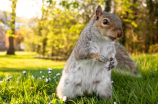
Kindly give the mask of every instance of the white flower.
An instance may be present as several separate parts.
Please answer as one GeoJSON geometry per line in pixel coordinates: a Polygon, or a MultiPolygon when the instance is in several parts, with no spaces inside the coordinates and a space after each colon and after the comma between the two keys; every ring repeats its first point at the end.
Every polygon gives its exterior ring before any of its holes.
{"type": "Polygon", "coordinates": [[[56,79],[56,76],[54,76],[53,79],[56,79]]]}
{"type": "Polygon", "coordinates": [[[51,74],[51,71],[48,71],[48,74],[51,74]]]}
{"type": "Polygon", "coordinates": [[[12,76],[11,76],[7,78],[7,81],[10,81],[12,78],[12,76]]]}
{"type": "Polygon", "coordinates": [[[57,73],[56,76],[60,76],[60,73],[57,73]]]}
{"type": "Polygon", "coordinates": [[[114,104],[117,104],[115,101],[114,104]]]}
{"type": "Polygon", "coordinates": [[[11,76],[6,79],[12,79],[12,76],[11,76]]]}
{"type": "Polygon", "coordinates": [[[23,71],[23,74],[26,74],[26,71],[23,71]]]}
{"type": "Polygon", "coordinates": [[[52,71],[52,68],[48,68],[49,71],[52,71]]]}
{"type": "Polygon", "coordinates": [[[63,98],[64,103],[67,99],[67,97],[65,95],[63,98]]]}
{"type": "Polygon", "coordinates": [[[43,80],[45,77],[46,76],[42,76],[43,80]]]}
{"type": "Polygon", "coordinates": [[[2,82],[4,81],[0,81],[0,85],[2,82]]]}
{"type": "Polygon", "coordinates": [[[50,82],[49,81],[46,77],[46,82],[50,82]]]}
{"type": "Polygon", "coordinates": [[[51,78],[48,79],[51,80],[51,78]]]}
{"type": "Polygon", "coordinates": [[[111,81],[112,85],[116,84],[114,82],[114,81],[111,81]]]}
{"type": "Polygon", "coordinates": [[[40,76],[39,78],[41,80],[42,80],[40,76]]]}
{"type": "Polygon", "coordinates": [[[44,72],[40,71],[40,75],[41,74],[44,72]]]}
{"type": "Polygon", "coordinates": [[[35,79],[35,78],[32,74],[32,78],[35,79]]]}

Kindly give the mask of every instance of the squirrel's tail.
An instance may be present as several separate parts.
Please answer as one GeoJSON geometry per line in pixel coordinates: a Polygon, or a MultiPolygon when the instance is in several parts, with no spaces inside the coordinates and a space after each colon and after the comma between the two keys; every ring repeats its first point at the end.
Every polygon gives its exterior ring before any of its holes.
{"type": "Polygon", "coordinates": [[[137,65],[135,63],[131,58],[129,54],[125,48],[120,44],[117,42],[115,43],[116,53],[116,59],[118,63],[117,67],[116,68],[116,69],[120,69],[125,71],[126,70],[131,71],[136,75],[137,75],[139,70],[138,69],[137,65]]]}

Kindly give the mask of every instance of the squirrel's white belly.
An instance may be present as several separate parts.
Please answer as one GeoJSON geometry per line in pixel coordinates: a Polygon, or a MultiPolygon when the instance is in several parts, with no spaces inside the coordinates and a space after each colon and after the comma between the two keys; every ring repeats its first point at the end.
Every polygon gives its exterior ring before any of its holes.
{"type": "Polygon", "coordinates": [[[64,96],[68,96],[66,97],[72,98],[76,97],[76,95],[82,96],[84,92],[88,92],[86,93],[91,94],[95,91],[98,96],[100,93],[104,93],[101,95],[109,96],[111,93],[111,70],[108,70],[107,66],[108,64],[103,63],[96,61],[98,60],[91,59],[88,59],[84,60],[80,60],[72,62],[68,73],[63,72],[62,77],[58,86],[57,90],[59,98],[61,98],[64,96]]]}
{"type": "Polygon", "coordinates": [[[87,91],[90,95],[93,91],[96,91],[97,85],[98,84],[102,82],[104,79],[104,83],[108,82],[106,83],[108,84],[111,80],[111,70],[108,70],[108,67],[109,63],[105,63],[107,64],[99,62],[93,59],[89,59],[87,60],[83,60],[79,62],[78,62],[81,68],[81,70],[75,74],[81,74],[81,76],[80,76],[82,84],[81,83],[82,87],[81,85],[83,91],[87,91]]]}

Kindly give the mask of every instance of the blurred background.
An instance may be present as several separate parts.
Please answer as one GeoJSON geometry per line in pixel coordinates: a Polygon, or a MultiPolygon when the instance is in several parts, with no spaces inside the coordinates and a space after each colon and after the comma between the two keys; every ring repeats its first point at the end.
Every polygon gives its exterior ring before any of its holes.
{"type": "Polygon", "coordinates": [[[70,54],[74,46],[78,39],[81,32],[86,25],[94,14],[97,6],[101,5],[104,11],[109,12],[114,12],[121,19],[123,24],[124,36],[118,40],[121,44],[125,46],[128,51],[132,54],[147,53],[151,53],[158,52],[158,0],[69,0],[65,1],[61,0],[0,0],[0,51],[6,51],[6,54],[15,54],[16,51],[26,51],[39,53],[37,57],[41,57],[54,59],[65,60],[70,54]]]}

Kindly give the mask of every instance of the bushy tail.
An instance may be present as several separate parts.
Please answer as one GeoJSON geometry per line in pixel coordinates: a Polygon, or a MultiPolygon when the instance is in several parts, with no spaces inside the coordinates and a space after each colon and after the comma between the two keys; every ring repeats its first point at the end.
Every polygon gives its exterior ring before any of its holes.
{"type": "Polygon", "coordinates": [[[121,70],[125,69],[126,71],[126,69],[132,71],[134,74],[138,74],[138,68],[134,61],[132,60],[129,54],[125,48],[120,44],[119,43],[115,43],[116,53],[116,57],[118,64],[116,68],[117,69],[121,69],[121,70]]]}

